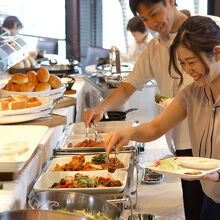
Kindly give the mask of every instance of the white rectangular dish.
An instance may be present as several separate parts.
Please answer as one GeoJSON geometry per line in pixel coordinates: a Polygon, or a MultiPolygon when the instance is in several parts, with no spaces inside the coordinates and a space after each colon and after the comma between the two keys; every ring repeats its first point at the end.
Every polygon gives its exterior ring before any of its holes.
{"type": "Polygon", "coordinates": [[[53,191],[68,191],[84,193],[96,194],[99,193],[119,193],[123,191],[125,187],[127,180],[127,172],[125,171],[117,171],[114,173],[110,173],[106,171],[85,171],[83,172],[46,172],[41,175],[35,184],[33,188],[36,191],[46,191],[44,190],[53,191]],[[66,177],[67,176],[73,176],[78,173],[83,174],[83,175],[87,175],[90,177],[97,177],[95,176],[107,178],[112,178],[116,180],[120,180],[122,182],[122,186],[118,187],[112,187],[92,188],[50,188],[54,183],[58,183],[61,179],[66,177]]]}
{"type": "MultiPolygon", "coordinates": [[[[59,145],[59,149],[65,151],[80,151],[84,152],[99,151],[103,151],[105,150],[104,145],[100,147],[68,147],[69,142],[70,143],[74,146],[79,143],[85,140],[85,134],[77,134],[79,135],[74,135],[66,136],[62,139],[59,145]]],[[[97,139],[97,141],[103,141],[107,133],[101,133],[103,134],[98,134],[97,139]]],[[[89,134],[89,136],[88,137],[94,140],[94,134],[89,134]]],[[[128,145],[129,146],[133,146],[134,144],[131,140],[128,145]]],[[[125,145],[124,150],[126,147],[125,145]]]]}
{"type": "Polygon", "coordinates": [[[3,125],[1,126],[0,127],[0,172],[16,172],[22,169],[25,164],[30,158],[34,152],[37,147],[39,143],[47,132],[48,128],[47,126],[28,126],[12,125],[14,126],[7,125],[3,125]]]}
{"type": "MultiPolygon", "coordinates": [[[[60,166],[70,162],[72,160],[72,156],[61,156],[53,159],[52,160],[46,171],[49,172],[53,172],[54,168],[55,168],[56,164],[60,165],[60,166]]],[[[119,153],[117,156],[118,159],[124,164],[124,168],[118,169],[119,170],[128,170],[131,156],[129,153],[119,153]]],[[[84,155],[85,157],[85,163],[87,162],[91,162],[93,157],[97,154],[92,154],[94,155],[84,155]]],[[[115,156],[114,154],[110,154],[110,158],[115,156]]],[[[79,171],[82,172],[86,172],[84,171],[79,171]]]]}
{"type": "Polygon", "coordinates": [[[212,159],[208,158],[194,157],[174,157],[166,159],[163,160],[159,160],[147,165],[146,167],[155,172],[162,174],[167,174],[178,177],[182,178],[191,179],[197,179],[207,174],[215,171],[220,170],[220,160],[212,159]],[[162,169],[160,165],[161,161],[165,162],[162,169]]]}
{"type": "MultiPolygon", "coordinates": [[[[97,126],[96,127],[97,132],[101,134],[102,133],[107,133],[111,131],[113,131],[130,127],[134,125],[136,123],[132,121],[109,121],[107,122],[98,122],[97,126]]],[[[69,129],[68,134],[68,135],[79,134],[85,134],[86,130],[85,125],[83,122],[79,122],[79,123],[72,124],[69,129]]],[[[90,134],[94,133],[93,128],[89,128],[89,134],[90,134]]]]}

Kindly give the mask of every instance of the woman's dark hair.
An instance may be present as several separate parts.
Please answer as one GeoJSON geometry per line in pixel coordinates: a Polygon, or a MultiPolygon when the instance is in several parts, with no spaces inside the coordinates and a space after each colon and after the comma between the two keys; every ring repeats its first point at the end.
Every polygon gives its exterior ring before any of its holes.
{"type": "Polygon", "coordinates": [[[8,29],[12,29],[14,28],[14,24],[17,23],[17,27],[19,28],[23,28],[23,25],[19,19],[15,16],[8,16],[4,21],[2,27],[4,27],[8,29]]]}
{"type": "Polygon", "coordinates": [[[132,18],[131,18],[128,23],[127,26],[127,30],[131,32],[138,32],[145,33],[147,29],[141,18],[137,16],[136,16],[132,18]]]}
{"type": "MultiPolygon", "coordinates": [[[[135,15],[133,16],[137,16],[137,10],[140,3],[146,4],[144,5],[148,8],[152,7],[152,5],[162,2],[166,7],[166,0],[129,0],[129,2],[130,8],[132,12],[135,15]]],[[[175,6],[177,6],[176,1],[175,2],[175,6]]]]}
{"type": "Polygon", "coordinates": [[[202,16],[192,16],[187,19],[181,26],[178,31],[176,36],[170,48],[170,56],[169,69],[169,73],[172,78],[177,78],[173,76],[171,72],[173,67],[174,71],[180,76],[180,81],[179,85],[183,84],[183,78],[182,71],[178,67],[178,63],[176,50],[180,45],[193,52],[198,59],[204,64],[206,73],[209,73],[209,68],[204,60],[201,55],[201,52],[205,53],[209,60],[214,54],[213,50],[216,45],[220,45],[220,28],[211,18],[202,16]]]}

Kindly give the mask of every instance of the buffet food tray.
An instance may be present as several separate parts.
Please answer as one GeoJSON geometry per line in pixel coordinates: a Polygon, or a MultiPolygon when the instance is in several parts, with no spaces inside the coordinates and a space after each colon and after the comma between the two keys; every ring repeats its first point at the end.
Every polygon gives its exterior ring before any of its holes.
{"type": "MultiPolygon", "coordinates": [[[[98,133],[98,134],[107,133],[111,131],[113,131],[121,129],[130,127],[136,125],[136,122],[132,121],[102,121],[97,123],[96,129],[98,133]]],[[[84,136],[86,131],[85,124],[82,122],[78,122],[80,123],[75,123],[71,125],[70,126],[67,132],[67,135],[80,134],[84,134],[84,136]]],[[[94,133],[93,128],[89,128],[89,134],[93,134],[94,133]]]]}
{"type": "Polygon", "coordinates": [[[17,172],[21,170],[32,155],[37,147],[39,143],[44,136],[48,129],[48,127],[44,126],[17,126],[3,125],[5,126],[0,126],[0,151],[3,150],[0,154],[0,172],[8,173],[11,172],[17,172]]]}
{"type": "MultiPolygon", "coordinates": [[[[53,172],[54,168],[55,168],[56,164],[60,165],[60,166],[70,162],[72,159],[73,154],[72,156],[61,156],[53,158],[52,159],[46,171],[47,172],[53,172]]],[[[117,156],[118,159],[124,164],[124,168],[119,168],[116,170],[128,170],[130,162],[131,156],[131,154],[127,153],[119,153],[117,156]]],[[[92,154],[90,155],[84,155],[85,159],[85,163],[87,162],[91,162],[93,157],[99,154],[92,154]]],[[[114,154],[110,154],[110,158],[114,157],[114,154]]],[[[60,171],[55,171],[58,172],[60,171]]],[[[82,172],[84,171],[79,171],[82,172]]]]}
{"type": "MultiPolygon", "coordinates": [[[[73,146],[85,140],[85,134],[86,130],[85,126],[83,122],[79,122],[81,123],[75,123],[69,126],[68,130],[67,130],[65,135],[59,144],[58,150],[57,148],[56,151],[65,152],[103,152],[105,151],[104,144],[103,146],[95,147],[68,147],[69,142],[73,146]]],[[[131,121],[111,121],[109,122],[99,122],[96,127],[97,133],[98,133],[97,137],[97,141],[103,141],[106,136],[108,132],[117,130],[129,127],[135,125],[135,122],[131,121]]],[[[93,128],[89,128],[88,134],[88,138],[94,140],[95,137],[93,128]]],[[[133,145],[134,147],[136,143],[132,141],[130,141],[128,145],[123,147],[123,150],[128,150],[132,148],[133,145]]]]}
{"type": "Polygon", "coordinates": [[[80,172],[82,171],[62,172],[44,172],[39,178],[33,187],[34,191],[46,191],[44,190],[53,191],[67,191],[84,193],[88,194],[93,193],[118,193],[123,192],[124,189],[126,185],[127,179],[127,172],[125,171],[118,171],[118,169],[115,173],[111,173],[104,171],[88,171],[80,172]],[[109,178],[117,180],[121,180],[122,186],[112,187],[82,188],[51,188],[52,185],[56,182],[60,182],[61,179],[66,177],[67,176],[73,176],[76,174],[80,174],[87,175],[90,177],[100,177],[109,178]]]}

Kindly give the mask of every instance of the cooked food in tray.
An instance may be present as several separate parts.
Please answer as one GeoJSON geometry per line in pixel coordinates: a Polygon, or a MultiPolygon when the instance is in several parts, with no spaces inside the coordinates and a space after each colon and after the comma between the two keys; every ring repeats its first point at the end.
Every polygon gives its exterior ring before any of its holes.
{"type": "Polygon", "coordinates": [[[112,220],[112,219],[107,217],[103,212],[99,212],[95,214],[91,213],[92,212],[87,211],[84,209],[82,210],[73,210],[73,214],[74,213],[88,217],[95,220],[112,220]]]}
{"type": "Polygon", "coordinates": [[[173,97],[169,96],[167,96],[160,94],[155,94],[155,103],[163,107],[167,107],[173,100],[173,97]]]}
{"type": "Polygon", "coordinates": [[[0,101],[0,111],[15,110],[29,108],[37,107],[42,105],[42,102],[36,97],[31,97],[16,95],[11,95],[7,98],[1,98],[0,101]]]}
{"type": "Polygon", "coordinates": [[[104,147],[103,142],[101,141],[96,141],[91,139],[87,140],[89,141],[85,140],[75,145],[71,144],[73,143],[68,143],[68,148],[74,148],[81,147],[79,148],[89,147],[87,148],[92,147],[104,147]]]}
{"type": "Polygon", "coordinates": [[[33,189],[37,192],[46,190],[51,191],[66,191],[86,193],[90,193],[94,194],[99,193],[118,193],[122,192],[125,188],[127,181],[128,172],[124,170],[118,170],[114,173],[110,173],[102,170],[98,171],[80,171],[58,172],[45,172],[42,174],[34,185],[33,189]],[[57,188],[51,188],[52,186],[57,188]]]}
{"type": "Polygon", "coordinates": [[[59,183],[55,183],[49,188],[88,188],[107,187],[118,187],[122,186],[122,182],[120,180],[116,180],[111,178],[107,178],[100,176],[90,177],[87,175],[85,175],[78,173],[73,176],[66,176],[66,177],[61,179],[59,183]]]}
{"type": "MultiPolygon", "coordinates": [[[[85,162],[85,155],[73,156],[71,161],[62,165],[56,164],[56,165],[53,169],[53,171],[90,171],[101,170],[105,170],[107,169],[106,160],[106,155],[105,154],[101,154],[93,156],[90,162],[85,162]]],[[[114,165],[115,167],[115,159],[114,157],[110,157],[109,160],[109,165],[113,167],[114,165]]],[[[125,165],[118,159],[117,165],[117,169],[120,169],[125,167],[125,165]]]]}
{"type": "MultiPolygon", "coordinates": [[[[73,213],[88,217],[91,219],[98,220],[112,220],[112,219],[107,217],[103,212],[97,212],[96,214],[89,211],[85,209],[81,209],[81,210],[74,209],[73,212],[73,213]]],[[[67,212],[69,211],[65,208],[59,210],[62,211],[67,211],[67,212]]]]}
{"type": "Polygon", "coordinates": [[[51,75],[47,69],[42,68],[37,71],[38,72],[32,71],[27,72],[27,74],[18,73],[13,75],[9,81],[3,88],[3,90],[15,92],[34,92],[49,91],[53,89],[57,89],[63,86],[63,83],[62,83],[60,78],[54,75],[51,75]]]}

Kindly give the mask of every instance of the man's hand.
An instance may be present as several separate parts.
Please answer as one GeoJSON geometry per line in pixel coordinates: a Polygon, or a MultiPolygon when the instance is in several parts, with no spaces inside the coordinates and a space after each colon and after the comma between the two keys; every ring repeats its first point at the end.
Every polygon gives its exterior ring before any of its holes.
{"type": "Polygon", "coordinates": [[[102,119],[103,115],[104,112],[100,110],[99,110],[96,108],[91,108],[93,109],[88,109],[84,114],[84,121],[86,128],[89,127],[90,127],[90,123],[92,120],[92,118],[95,125],[96,125],[98,121],[100,121],[102,119]]]}

